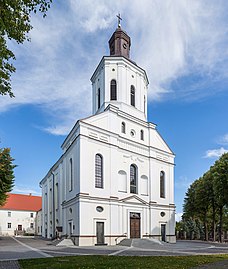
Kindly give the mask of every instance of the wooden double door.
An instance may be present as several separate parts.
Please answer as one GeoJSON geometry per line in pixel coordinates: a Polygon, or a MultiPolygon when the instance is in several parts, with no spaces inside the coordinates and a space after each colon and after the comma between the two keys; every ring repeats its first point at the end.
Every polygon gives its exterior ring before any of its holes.
{"type": "Polygon", "coordinates": [[[130,214],[130,238],[140,238],[141,236],[141,231],[140,233],[141,227],[141,222],[140,213],[136,213],[132,212],[130,214]]]}

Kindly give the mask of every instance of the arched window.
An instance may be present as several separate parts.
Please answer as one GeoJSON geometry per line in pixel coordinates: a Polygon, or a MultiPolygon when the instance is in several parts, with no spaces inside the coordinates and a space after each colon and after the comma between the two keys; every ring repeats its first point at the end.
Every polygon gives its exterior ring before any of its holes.
{"type": "Polygon", "coordinates": [[[121,127],[121,131],[122,133],[126,133],[126,127],[125,122],[122,122],[121,127]]]}
{"type": "Polygon", "coordinates": [[[100,154],[96,154],[95,157],[95,187],[98,188],[103,188],[103,158],[100,154]]]}
{"type": "Polygon", "coordinates": [[[137,169],[136,165],[132,164],[130,167],[130,193],[134,193],[136,194],[138,190],[137,189],[137,169]]]}
{"type": "Polygon", "coordinates": [[[135,88],[132,84],[131,86],[131,95],[130,93],[131,105],[134,106],[135,106],[135,88]]]}
{"type": "Polygon", "coordinates": [[[160,174],[160,196],[161,198],[165,198],[165,175],[164,171],[161,171],[160,174]]]}
{"type": "Polygon", "coordinates": [[[69,161],[70,163],[69,162],[70,169],[69,170],[70,174],[69,181],[69,191],[72,191],[73,187],[73,164],[72,159],[71,157],[69,161]]]}
{"type": "Polygon", "coordinates": [[[98,88],[98,93],[97,91],[98,100],[97,98],[98,102],[98,110],[100,107],[101,103],[101,99],[100,88],[98,88]]]}
{"type": "Polygon", "coordinates": [[[117,100],[117,93],[116,80],[112,79],[114,80],[111,80],[110,87],[110,100],[117,100]]]}
{"type": "Polygon", "coordinates": [[[143,140],[144,140],[144,131],[142,129],[140,132],[140,139],[143,140]]]}

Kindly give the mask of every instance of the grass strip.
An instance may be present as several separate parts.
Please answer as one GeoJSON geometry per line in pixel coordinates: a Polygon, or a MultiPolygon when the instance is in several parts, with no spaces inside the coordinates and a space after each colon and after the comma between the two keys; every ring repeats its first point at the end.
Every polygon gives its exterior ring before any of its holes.
{"type": "Polygon", "coordinates": [[[194,267],[205,264],[217,262],[217,261],[228,260],[228,254],[222,254],[220,255],[208,255],[186,256],[120,256],[105,256],[101,255],[93,256],[71,256],[59,257],[47,258],[33,259],[19,260],[19,263],[22,269],[63,269],[117,269],[121,268],[122,269],[126,268],[139,269],[153,268],[154,269],[186,269],[194,267]]]}

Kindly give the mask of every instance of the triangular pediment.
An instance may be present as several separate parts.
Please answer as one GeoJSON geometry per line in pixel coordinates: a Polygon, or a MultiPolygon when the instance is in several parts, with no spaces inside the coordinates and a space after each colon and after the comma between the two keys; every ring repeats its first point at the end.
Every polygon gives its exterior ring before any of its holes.
{"type": "Polygon", "coordinates": [[[94,115],[85,119],[82,120],[87,123],[95,126],[100,128],[108,130],[110,123],[109,125],[110,120],[109,115],[110,117],[109,113],[105,112],[101,112],[103,113],[100,113],[96,115],[94,115]]]}
{"type": "Polygon", "coordinates": [[[169,147],[165,141],[156,129],[152,130],[151,131],[151,136],[150,142],[151,144],[149,145],[160,150],[169,154],[173,154],[172,150],[169,147]]]}
{"type": "Polygon", "coordinates": [[[140,204],[147,205],[148,203],[144,200],[135,195],[131,195],[133,196],[129,196],[120,200],[120,202],[123,202],[135,204],[140,204]]]}

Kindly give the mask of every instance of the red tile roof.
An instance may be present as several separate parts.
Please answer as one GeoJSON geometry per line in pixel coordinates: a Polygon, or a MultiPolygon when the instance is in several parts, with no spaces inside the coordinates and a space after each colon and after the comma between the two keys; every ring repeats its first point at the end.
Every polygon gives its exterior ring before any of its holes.
{"type": "Polygon", "coordinates": [[[17,194],[9,193],[6,202],[0,209],[8,210],[12,210],[31,211],[39,211],[42,207],[42,197],[40,196],[35,196],[31,195],[17,194]]]}

